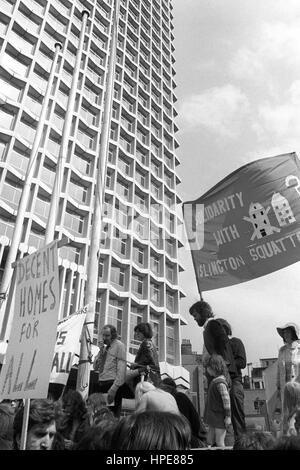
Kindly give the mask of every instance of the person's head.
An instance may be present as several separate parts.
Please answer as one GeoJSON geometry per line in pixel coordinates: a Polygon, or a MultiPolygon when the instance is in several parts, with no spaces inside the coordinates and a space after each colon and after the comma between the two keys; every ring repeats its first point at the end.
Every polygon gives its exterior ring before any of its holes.
{"type": "Polygon", "coordinates": [[[297,409],[295,415],[295,424],[294,422],[295,429],[297,433],[297,435],[300,435],[300,407],[298,408],[297,409]]]}
{"type": "Polygon", "coordinates": [[[106,324],[102,329],[102,336],[104,344],[106,344],[108,347],[116,338],[117,340],[117,331],[115,326],[114,325],[106,324]]]}
{"type": "Polygon", "coordinates": [[[4,399],[3,399],[0,404],[0,406],[4,406],[7,407],[8,411],[10,411],[13,415],[17,407],[17,402],[16,400],[4,399]]]}
{"type": "Polygon", "coordinates": [[[160,385],[159,383],[159,388],[168,392],[172,394],[175,394],[176,392],[176,384],[175,382],[172,378],[168,377],[164,378],[166,379],[161,380],[160,385]]]}
{"type": "Polygon", "coordinates": [[[213,377],[217,377],[223,375],[227,378],[228,374],[228,370],[225,362],[222,356],[216,354],[212,354],[209,358],[207,364],[206,369],[207,367],[207,372],[213,377]]]}
{"type": "Polygon", "coordinates": [[[102,451],[106,450],[110,450],[111,442],[112,435],[118,423],[118,418],[117,420],[113,415],[110,419],[106,419],[96,426],[93,426],[88,429],[77,444],[75,445],[74,450],[98,450],[102,451]]]}
{"type": "Polygon", "coordinates": [[[213,312],[211,306],[206,302],[202,300],[195,303],[190,307],[189,312],[193,317],[199,326],[203,326],[207,319],[213,317],[213,312]]]}
{"type": "Polygon", "coordinates": [[[89,413],[91,427],[95,425],[104,419],[112,418],[114,416],[111,410],[106,406],[106,402],[103,394],[98,393],[94,393],[89,395],[86,402],[87,409],[89,413]]]}
{"type": "MultiPolygon", "coordinates": [[[[51,450],[56,431],[56,423],[57,415],[55,403],[47,399],[36,399],[30,401],[30,406],[27,435],[26,450],[51,450]]],[[[14,419],[13,430],[14,435],[13,436],[15,449],[20,449],[20,444],[24,411],[24,406],[17,411],[14,419]]]]}
{"type": "Polygon", "coordinates": [[[275,443],[272,448],[272,450],[300,450],[300,437],[298,436],[282,436],[282,437],[278,439],[275,443]]]}
{"type": "Polygon", "coordinates": [[[282,420],[281,419],[281,410],[280,408],[276,408],[274,411],[273,415],[273,419],[277,420],[278,421],[282,420]]]}
{"type": "Polygon", "coordinates": [[[93,393],[89,395],[86,400],[86,406],[89,412],[94,412],[99,409],[100,409],[106,405],[106,402],[104,397],[103,394],[97,393],[93,393]]]}
{"type": "Polygon", "coordinates": [[[110,421],[114,419],[114,415],[110,408],[107,406],[105,406],[95,411],[95,413],[93,417],[93,425],[96,426],[102,426],[102,423],[106,422],[107,420],[110,421]]]}
{"type": "Polygon", "coordinates": [[[227,336],[231,336],[232,334],[232,330],[231,325],[227,322],[228,321],[222,318],[218,318],[218,321],[222,326],[225,331],[225,334],[226,332],[227,336]]]}
{"type": "Polygon", "coordinates": [[[250,431],[243,434],[236,439],[233,446],[233,450],[265,450],[270,449],[273,447],[275,440],[271,433],[262,431],[250,431]]]}
{"type": "Polygon", "coordinates": [[[283,408],[285,413],[288,417],[292,415],[297,409],[300,405],[300,384],[297,382],[287,382],[284,387],[283,398],[283,408]]]}
{"type": "Polygon", "coordinates": [[[145,381],[141,382],[140,382],[136,385],[135,392],[135,407],[137,408],[143,395],[148,392],[151,391],[156,390],[156,388],[152,383],[145,381]]]}
{"type": "Polygon", "coordinates": [[[283,339],[284,343],[289,344],[299,339],[299,328],[297,324],[291,322],[286,324],[281,327],[276,328],[278,333],[283,339]]]}
{"type": "Polygon", "coordinates": [[[13,437],[13,426],[14,416],[10,409],[9,408],[10,405],[8,406],[1,403],[0,406],[0,450],[4,450],[9,449],[12,447],[13,437]]]}
{"type": "Polygon", "coordinates": [[[144,322],[145,323],[140,323],[136,325],[134,329],[135,337],[136,339],[141,341],[145,338],[147,339],[151,339],[153,335],[152,327],[151,327],[150,323],[144,322]]]}
{"type": "Polygon", "coordinates": [[[72,389],[68,389],[62,396],[62,406],[65,416],[72,420],[78,418],[82,418],[87,411],[84,400],[81,394],[77,391],[72,389]]]}
{"type": "Polygon", "coordinates": [[[183,415],[178,415],[168,412],[150,411],[146,411],[141,413],[131,415],[121,419],[116,428],[112,436],[111,445],[111,450],[185,450],[190,448],[191,432],[189,423],[183,415]]]}

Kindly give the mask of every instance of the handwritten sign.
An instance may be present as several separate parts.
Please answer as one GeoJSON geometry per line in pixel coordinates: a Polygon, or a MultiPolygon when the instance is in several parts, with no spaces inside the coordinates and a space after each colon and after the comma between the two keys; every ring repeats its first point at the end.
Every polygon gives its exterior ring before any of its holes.
{"type": "Polygon", "coordinates": [[[17,270],[15,292],[15,306],[11,332],[6,354],[6,360],[1,371],[0,380],[0,397],[9,399],[32,398],[46,398],[48,389],[50,373],[52,364],[54,347],[56,338],[59,303],[59,286],[57,242],[53,242],[29,256],[24,257],[16,263],[15,269],[17,270]]]}
{"type": "Polygon", "coordinates": [[[59,323],[57,330],[57,336],[50,378],[50,382],[57,383],[65,385],[67,382],[71,368],[74,362],[75,356],[79,354],[80,346],[80,338],[84,321],[86,316],[87,306],[85,306],[65,320],[59,323]]]}
{"type": "Polygon", "coordinates": [[[201,197],[194,201],[184,203],[183,207],[185,223],[191,250],[198,287],[202,291],[215,289],[236,284],[254,279],[280,269],[300,260],[300,161],[294,152],[251,162],[232,173],[201,197]]]}

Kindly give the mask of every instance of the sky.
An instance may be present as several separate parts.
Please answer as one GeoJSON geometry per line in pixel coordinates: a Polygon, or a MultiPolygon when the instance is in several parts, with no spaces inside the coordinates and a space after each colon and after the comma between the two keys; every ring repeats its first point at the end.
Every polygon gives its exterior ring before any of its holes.
{"type": "MultiPolygon", "coordinates": [[[[173,0],[176,89],[178,118],[176,122],[179,128],[176,137],[180,145],[177,154],[181,162],[178,173],[182,181],[178,189],[183,202],[196,199],[234,170],[251,161],[294,151],[300,156],[300,1],[294,0],[173,0]]],[[[226,318],[232,326],[233,335],[243,339],[247,354],[247,362],[257,366],[260,358],[277,357],[279,349],[283,343],[275,328],[289,322],[300,324],[300,261],[281,270],[248,282],[229,287],[204,292],[203,297],[213,308],[216,317],[226,318]]],[[[189,308],[199,297],[190,253],[186,246],[180,250],[180,259],[186,271],[180,276],[180,283],[186,295],[181,304],[181,314],[189,324],[182,327],[182,338],[190,338],[193,351],[202,352],[202,331],[188,313],[189,308]]]]}

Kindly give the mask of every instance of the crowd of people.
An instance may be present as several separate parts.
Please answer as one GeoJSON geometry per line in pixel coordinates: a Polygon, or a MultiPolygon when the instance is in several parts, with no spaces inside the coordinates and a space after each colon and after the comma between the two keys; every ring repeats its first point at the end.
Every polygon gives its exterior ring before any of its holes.
{"type": "MultiPolygon", "coordinates": [[[[202,300],[191,306],[190,313],[203,331],[203,364],[207,382],[207,394],[203,419],[199,415],[192,402],[184,392],[179,390],[171,377],[161,378],[157,349],[152,340],[152,331],[150,323],[139,323],[135,329],[135,336],[141,342],[133,364],[127,364],[124,344],[118,339],[116,328],[112,325],[105,325],[102,330],[102,338],[99,344],[99,352],[95,358],[93,365],[98,374],[98,384],[85,401],[80,393],[72,389],[65,388],[59,397],[50,396],[46,399],[35,399],[30,401],[30,406],[25,449],[30,450],[178,450],[226,448],[226,434],[232,427],[234,436],[233,450],[300,450],[300,352],[299,331],[297,325],[290,323],[276,329],[285,342],[279,352],[278,365],[277,396],[278,402],[274,414],[273,426],[270,431],[247,430],[245,421],[242,371],[246,366],[246,353],[242,340],[232,336],[231,325],[224,319],[215,317],[210,305],[202,300]],[[121,416],[123,398],[134,398],[134,410],[125,416],[121,416]]],[[[0,450],[17,450],[21,448],[21,439],[24,414],[24,400],[3,400],[0,404],[0,450]]]]}

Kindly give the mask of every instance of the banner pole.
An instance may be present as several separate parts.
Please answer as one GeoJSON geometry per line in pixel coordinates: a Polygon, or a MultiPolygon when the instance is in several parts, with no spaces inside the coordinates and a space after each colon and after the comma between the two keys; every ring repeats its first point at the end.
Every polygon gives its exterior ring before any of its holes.
{"type": "Polygon", "coordinates": [[[91,228],[90,243],[90,248],[87,267],[87,278],[85,290],[85,303],[88,307],[87,311],[86,320],[84,324],[80,344],[80,352],[77,376],[76,390],[80,392],[83,398],[86,399],[89,392],[91,361],[91,346],[94,332],[95,310],[98,282],[97,274],[99,269],[100,253],[99,249],[101,240],[102,220],[103,203],[105,187],[105,180],[110,131],[110,122],[111,118],[114,84],[114,77],[115,69],[118,32],[118,21],[120,5],[120,0],[114,0],[113,4],[112,21],[110,40],[110,52],[108,57],[106,86],[104,92],[104,97],[103,120],[100,137],[100,144],[99,161],[95,191],[93,215],[93,223],[91,228]]]}
{"type": "Polygon", "coordinates": [[[29,398],[25,399],[23,418],[22,429],[21,439],[20,450],[26,450],[27,433],[28,429],[28,425],[30,408],[30,399],[29,398]]]}

